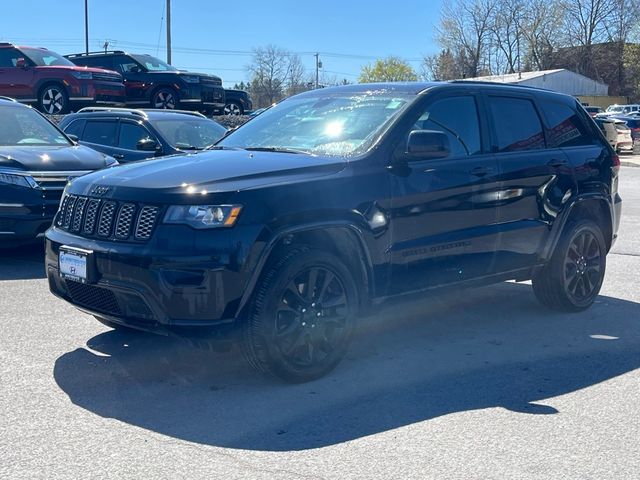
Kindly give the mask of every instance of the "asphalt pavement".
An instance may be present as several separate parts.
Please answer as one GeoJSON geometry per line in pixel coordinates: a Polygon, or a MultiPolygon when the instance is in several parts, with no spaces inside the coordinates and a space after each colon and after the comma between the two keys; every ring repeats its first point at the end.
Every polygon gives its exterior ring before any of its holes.
{"type": "Polygon", "coordinates": [[[529,284],[508,282],[475,290],[440,292],[404,304],[389,306],[363,323],[346,360],[328,377],[303,385],[286,385],[253,372],[236,352],[216,354],[195,350],[182,342],[142,333],[125,334],[111,330],[48,293],[39,246],[0,252],[0,478],[59,478],[368,479],[634,479],[639,477],[640,395],[640,168],[622,167],[620,188],[624,203],[620,237],[609,256],[605,284],[595,306],[580,314],[554,314],[537,305],[529,284]]]}

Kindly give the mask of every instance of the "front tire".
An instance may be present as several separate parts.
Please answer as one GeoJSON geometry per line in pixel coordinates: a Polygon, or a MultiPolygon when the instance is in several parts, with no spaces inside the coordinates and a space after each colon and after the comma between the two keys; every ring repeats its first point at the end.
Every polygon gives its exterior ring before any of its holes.
{"type": "Polygon", "coordinates": [[[57,84],[49,84],[42,88],[38,98],[38,104],[39,110],[46,114],[53,115],[66,114],[69,110],[69,100],[65,88],[57,84]]]}
{"type": "Polygon", "coordinates": [[[257,370],[268,373],[288,382],[295,383],[307,382],[324,376],[336,367],[346,353],[353,331],[358,301],[357,287],[351,274],[339,258],[327,252],[310,248],[295,248],[285,253],[269,267],[258,285],[250,313],[242,327],[242,350],[249,363],[257,370]]]}
{"type": "Polygon", "coordinates": [[[571,223],[566,227],[553,255],[548,263],[539,271],[535,273],[532,279],[533,290],[538,300],[544,305],[550,308],[561,311],[576,312],[584,310],[591,306],[600,291],[604,278],[606,266],[606,244],[600,227],[591,220],[580,220],[571,223]]]}
{"type": "Polygon", "coordinates": [[[167,88],[160,88],[153,93],[151,101],[151,107],[155,109],[162,109],[173,110],[179,108],[179,100],[178,95],[173,89],[167,88]]]}

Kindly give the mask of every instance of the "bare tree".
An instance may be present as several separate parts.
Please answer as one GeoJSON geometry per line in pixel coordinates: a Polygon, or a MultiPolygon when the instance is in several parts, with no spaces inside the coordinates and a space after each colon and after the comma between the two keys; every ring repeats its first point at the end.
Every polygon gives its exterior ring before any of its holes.
{"type": "Polygon", "coordinates": [[[449,50],[462,64],[463,77],[475,77],[487,69],[484,61],[486,54],[485,49],[489,40],[491,20],[496,6],[496,0],[446,0],[442,8],[440,24],[437,28],[437,40],[442,47],[449,50]]]}
{"type": "Polygon", "coordinates": [[[492,73],[514,73],[520,70],[521,48],[524,47],[524,36],[522,32],[522,28],[524,23],[525,9],[525,0],[497,0],[497,8],[494,9],[489,28],[492,35],[492,39],[491,44],[496,51],[494,52],[493,59],[489,59],[489,63],[492,73]]]}
{"type": "Polygon", "coordinates": [[[247,66],[251,79],[252,96],[259,106],[267,106],[283,98],[286,79],[288,73],[289,61],[289,53],[285,50],[273,45],[269,45],[265,47],[255,48],[251,64],[247,66]]]}
{"type": "Polygon", "coordinates": [[[526,43],[526,52],[525,63],[530,69],[541,70],[550,69],[552,62],[552,53],[561,43],[565,13],[565,3],[561,0],[529,0],[525,5],[525,9],[521,31],[526,43]]]}

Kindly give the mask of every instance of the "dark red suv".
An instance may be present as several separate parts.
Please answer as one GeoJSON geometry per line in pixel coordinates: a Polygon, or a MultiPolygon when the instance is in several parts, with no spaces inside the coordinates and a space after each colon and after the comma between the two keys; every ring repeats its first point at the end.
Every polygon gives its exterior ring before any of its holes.
{"type": "Polygon", "coordinates": [[[125,88],[120,74],[108,70],[93,68],[79,67],[57,53],[43,48],[19,47],[9,43],[0,43],[0,95],[12,97],[23,103],[35,104],[42,112],[50,114],[62,114],[85,105],[98,104],[121,105],[125,100],[125,88]]]}

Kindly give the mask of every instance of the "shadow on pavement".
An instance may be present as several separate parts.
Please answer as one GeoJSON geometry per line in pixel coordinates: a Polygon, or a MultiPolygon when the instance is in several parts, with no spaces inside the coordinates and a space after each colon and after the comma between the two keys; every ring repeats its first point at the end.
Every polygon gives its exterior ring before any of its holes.
{"type": "Polygon", "coordinates": [[[328,377],[304,385],[286,385],[252,372],[237,353],[215,354],[191,349],[180,341],[139,333],[106,332],[90,339],[86,346],[58,357],[54,371],[55,380],[74,404],[103,417],[113,418],[176,438],[211,445],[241,449],[276,451],[301,450],[332,445],[457,412],[494,407],[500,407],[524,414],[558,414],[548,399],[594,385],[640,367],[640,304],[602,296],[592,308],[584,313],[568,315],[551,313],[538,306],[528,285],[506,283],[460,294],[433,295],[423,301],[395,305],[364,321],[348,358],[328,377]]]}
{"type": "Polygon", "coordinates": [[[44,257],[44,246],[41,240],[36,242],[14,247],[0,247],[0,281],[5,280],[23,280],[30,279],[45,278],[44,257]]]}

